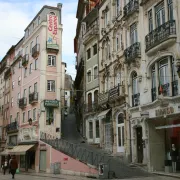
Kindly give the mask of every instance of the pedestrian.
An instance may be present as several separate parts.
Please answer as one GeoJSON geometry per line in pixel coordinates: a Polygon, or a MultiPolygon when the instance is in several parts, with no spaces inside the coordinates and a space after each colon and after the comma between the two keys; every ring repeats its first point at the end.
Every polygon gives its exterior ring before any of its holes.
{"type": "Polygon", "coordinates": [[[14,155],[13,154],[12,159],[10,163],[11,170],[12,178],[13,180],[15,175],[15,174],[18,167],[18,164],[16,159],[14,155]]]}
{"type": "Polygon", "coordinates": [[[10,164],[11,164],[12,157],[10,155],[9,164],[9,175],[11,172],[11,168],[10,164]]]}
{"type": "Polygon", "coordinates": [[[3,164],[3,174],[5,175],[8,165],[8,162],[6,157],[5,160],[3,164]]]}

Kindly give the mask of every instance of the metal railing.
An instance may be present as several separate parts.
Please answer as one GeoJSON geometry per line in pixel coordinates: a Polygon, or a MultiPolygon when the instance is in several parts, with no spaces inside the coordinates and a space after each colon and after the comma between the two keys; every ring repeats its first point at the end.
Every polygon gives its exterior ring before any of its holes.
{"type": "Polygon", "coordinates": [[[84,111],[88,113],[89,112],[94,112],[98,111],[99,108],[98,103],[99,102],[93,102],[89,104],[85,104],[85,106],[84,111]]]}
{"type": "Polygon", "coordinates": [[[138,94],[133,94],[132,97],[132,106],[134,107],[139,105],[140,103],[140,93],[136,93],[138,94]]]}
{"type": "Polygon", "coordinates": [[[172,96],[177,96],[178,94],[178,80],[176,80],[172,82],[172,96]]]}
{"type": "Polygon", "coordinates": [[[176,24],[175,20],[171,20],[167,22],[158,27],[152,31],[147,35],[145,36],[146,48],[146,52],[152,48],[158,45],[169,38],[172,35],[176,35],[176,24]]]}
{"type": "Polygon", "coordinates": [[[27,54],[23,56],[22,61],[22,65],[25,66],[28,64],[29,60],[29,55],[27,54]]]}
{"type": "Polygon", "coordinates": [[[29,102],[30,104],[38,101],[38,93],[36,92],[32,92],[34,93],[29,94],[29,102]]]}
{"type": "Polygon", "coordinates": [[[126,4],[123,9],[124,13],[124,17],[127,17],[136,11],[140,10],[139,9],[139,1],[137,0],[130,0],[128,4],[127,2],[127,6],[126,4]]]}
{"type": "Polygon", "coordinates": [[[99,93],[98,102],[99,105],[107,103],[109,99],[109,92],[104,92],[106,93],[99,93]]]}
{"type": "Polygon", "coordinates": [[[40,50],[40,46],[41,45],[37,44],[32,48],[32,57],[35,57],[39,54],[40,50]]]}
{"type": "Polygon", "coordinates": [[[125,62],[126,63],[131,63],[129,62],[136,60],[134,59],[141,56],[141,51],[140,44],[141,43],[137,42],[131,45],[131,46],[124,50],[125,62]]]}
{"type": "Polygon", "coordinates": [[[151,89],[152,102],[156,100],[157,97],[156,92],[156,87],[151,89]]]}
{"type": "Polygon", "coordinates": [[[27,99],[28,98],[24,97],[20,99],[19,100],[19,108],[24,108],[27,104],[27,99]]]}
{"type": "Polygon", "coordinates": [[[15,122],[13,122],[7,125],[6,128],[6,132],[17,131],[18,129],[18,124],[15,120],[15,122]]]}

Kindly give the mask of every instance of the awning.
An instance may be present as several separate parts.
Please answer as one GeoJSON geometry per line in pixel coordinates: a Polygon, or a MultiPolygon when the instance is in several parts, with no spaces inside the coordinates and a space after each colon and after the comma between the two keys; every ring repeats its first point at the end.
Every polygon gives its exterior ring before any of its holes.
{"type": "Polygon", "coordinates": [[[5,156],[9,154],[9,152],[13,149],[5,149],[4,151],[0,152],[0,155],[5,156]]]}
{"type": "Polygon", "coordinates": [[[9,154],[16,155],[25,155],[26,154],[26,150],[27,151],[33,147],[35,145],[19,145],[14,147],[12,147],[14,148],[9,151],[9,154]]]}
{"type": "Polygon", "coordinates": [[[166,129],[171,128],[180,127],[180,124],[175,124],[171,125],[159,126],[155,127],[155,129],[166,129]]]}
{"type": "Polygon", "coordinates": [[[100,117],[103,118],[107,115],[106,114],[111,110],[109,109],[104,111],[100,113],[99,113],[97,117],[100,118],[100,117]]]}

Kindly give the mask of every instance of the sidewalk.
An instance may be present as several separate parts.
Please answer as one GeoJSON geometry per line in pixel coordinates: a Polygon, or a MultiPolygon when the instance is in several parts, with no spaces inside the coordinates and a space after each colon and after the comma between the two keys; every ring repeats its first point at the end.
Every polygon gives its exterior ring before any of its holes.
{"type": "Polygon", "coordinates": [[[163,176],[172,177],[180,179],[180,173],[179,172],[177,173],[169,173],[157,171],[158,172],[153,172],[153,174],[163,176]]]}

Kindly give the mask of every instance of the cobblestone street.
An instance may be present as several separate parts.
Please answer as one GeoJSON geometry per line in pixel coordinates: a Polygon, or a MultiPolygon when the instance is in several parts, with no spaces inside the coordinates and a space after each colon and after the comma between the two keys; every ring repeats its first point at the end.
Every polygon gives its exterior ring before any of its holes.
{"type": "MultiPolygon", "coordinates": [[[[58,175],[55,177],[56,176],[51,177],[47,177],[27,175],[17,174],[19,175],[16,175],[15,179],[18,180],[33,180],[31,179],[38,180],[53,180],[57,179],[68,180],[89,180],[92,178],[88,178],[76,176],[62,175],[58,175]]],[[[150,177],[144,178],[146,177],[138,178],[133,178],[132,180],[175,180],[178,178],[174,178],[162,176],[152,176],[154,177],[150,177]]],[[[0,174],[0,180],[9,180],[11,179],[11,175],[7,174],[6,175],[0,174]]],[[[129,180],[131,179],[123,179],[125,180],[129,180]]]]}

